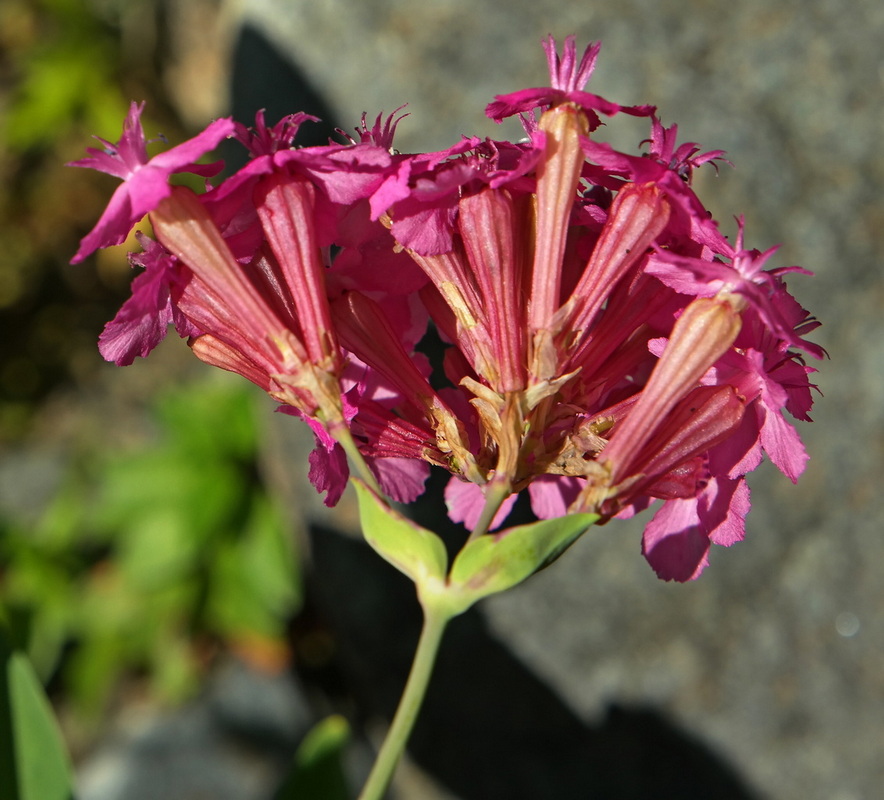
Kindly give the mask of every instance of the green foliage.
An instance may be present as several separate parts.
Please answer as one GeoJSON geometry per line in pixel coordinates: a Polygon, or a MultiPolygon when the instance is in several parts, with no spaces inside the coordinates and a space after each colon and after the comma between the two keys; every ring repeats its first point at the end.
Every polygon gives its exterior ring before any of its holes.
{"type": "Polygon", "coordinates": [[[349,740],[349,727],[344,717],[333,715],[319,722],[307,735],[299,747],[291,773],[274,795],[273,800],[301,800],[305,798],[321,798],[325,800],[348,800],[350,795],[343,768],[343,755],[349,740]]]}
{"type": "Polygon", "coordinates": [[[593,524],[599,519],[597,514],[573,514],[567,516],[541,521],[504,530],[496,534],[482,536],[467,544],[454,560],[449,578],[450,588],[471,605],[483,597],[502,592],[517,585],[555,560],[593,524]]]}
{"type": "Polygon", "coordinates": [[[595,514],[575,514],[507,529],[494,534],[486,534],[466,544],[456,557],[449,573],[444,545],[436,534],[419,526],[389,506],[358,480],[354,480],[357,491],[362,529],[367,542],[385,559],[414,582],[425,610],[433,609],[449,617],[461,614],[482,598],[514,587],[555,560],[599,518],[595,514]]]}
{"type": "Polygon", "coordinates": [[[9,646],[5,632],[0,624],[0,797],[10,800],[68,800],[72,797],[70,765],[60,732],[42,687],[28,660],[22,653],[13,651],[9,646]]]}
{"type": "MultiPolygon", "coordinates": [[[[100,130],[119,125],[119,110],[127,104],[122,96],[114,68],[120,56],[114,32],[93,14],[82,0],[67,2],[43,2],[40,16],[30,21],[29,27],[45,34],[34,40],[29,47],[17,49],[14,55],[15,68],[21,77],[0,131],[0,137],[13,152],[24,152],[30,149],[52,146],[66,127],[79,120],[100,130]]],[[[11,16],[16,10],[21,17],[35,9],[27,10],[14,1],[6,13],[11,16]]]]}
{"type": "Polygon", "coordinates": [[[82,711],[97,712],[124,674],[145,673],[159,698],[174,701],[195,688],[201,665],[200,653],[224,644],[268,643],[283,649],[287,622],[299,608],[301,598],[297,560],[291,533],[280,508],[263,486],[257,464],[259,432],[251,387],[220,373],[210,380],[163,392],[155,402],[156,438],[149,444],[125,452],[99,451],[91,477],[73,474],[34,526],[9,520],[0,536],[0,560],[5,573],[0,592],[17,643],[26,650],[44,681],[60,669],[64,688],[82,711]]]}
{"type": "Polygon", "coordinates": [[[0,345],[0,440],[20,440],[27,431],[36,405],[56,387],[75,377],[84,378],[85,353],[93,354],[96,333],[119,306],[132,275],[122,252],[109,252],[74,268],[68,264],[79,240],[98,220],[116,183],[112,177],[64,165],[85,156],[86,146],[100,146],[92,134],[116,141],[131,100],[146,100],[145,126],[151,139],[163,131],[171,141],[182,141],[183,133],[162,94],[157,47],[162,46],[160,5],[154,0],[133,3],[119,0],[0,0],[0,239],[3,243],[3,257],[0,261],[0,311],[5,319],[0,345]]]}
{"type": "Polygon", "coordinates": [[[362,531],[366,540],[376,552],[419,586],[434,582],[444,582],[448,567],[448,560],[444,544],[437,534],[417,525],[379,499],[362,481],[354,478],[353,482],[357,493],[362,531]]]}

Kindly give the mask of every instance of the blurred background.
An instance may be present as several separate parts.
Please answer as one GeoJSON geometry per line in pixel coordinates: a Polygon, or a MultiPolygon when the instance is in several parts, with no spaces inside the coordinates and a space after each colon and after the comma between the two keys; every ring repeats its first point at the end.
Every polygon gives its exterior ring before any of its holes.
{"type": "MultiPolygon", "coordinates": [[[[306,481],[309,436],[243,380],[206,369],[175,338],[125,370],[102,362],[96,337],[127,295],[131,272],[122,246],[74,267],[67,263],[116,186],[110,177],[62,165],[81,156],[94,133],[115,142],[130,100],[146,100],[145,133],[177,144],[221,114],[249,123],[263,107],[270,122],[298,109],[318,114],[327,124],[304,128],[306,145],[409,102],[396,144],[403,151],[441,149],[463,134],[515,136],[484,118],[484,105],[496,94],[547,82],[542,36],[604,42],[591,90],[622,104],[653,103],[682,140],[726,150],[736,169],[700,170],[694,187],[728,234],[745,214],[747,244],[763,249],[782,242],[774,265],[802,264],[817,277],[792,276],[789,289],[825,324],[813,337],[826,347],[814,424],[799,427],[812,459],[797,488],[771,467],[756,473],[746,542],[716,551],[702,579],[687,585],[661,584],[639,554],[641,520],[592,530],[555,566],[455,623],[396,791],[397,798],[752,798],[854,800],[877,797],[884,782],[884,536],[884,374],[883,253],[884,6],[871,0],[623,0],[619,2],[444,0],[419,4],[405,0],[4,0],[0,9],[0,601],[17,645],[25,649],[48,688],[74,756],[84,800],[271,797],[308,728],[331,712],[343,713],[354,727],[346,767],[357,784],[401,689],[417,630],[414,591],[360,542],[351,499],[329,513],[306,481]]],[[[633,151],[648,133],[640,121],[613,119],[603,137],[633,151]]],[[[442,510],[429,504],[417,512],[429,526],[442,510]]]]}

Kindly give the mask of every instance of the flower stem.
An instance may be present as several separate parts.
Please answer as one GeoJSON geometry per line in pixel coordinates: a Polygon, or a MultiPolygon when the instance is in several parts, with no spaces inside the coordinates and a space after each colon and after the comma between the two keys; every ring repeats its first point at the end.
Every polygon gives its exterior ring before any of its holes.
{"type": "Polygon", "coordinates": [[[424,698],[444,630],[452,614],[445,610],[425,605],[424,610],[424,622],[409,676],[394,718],[358,800],[380,800],[389,784],[396,766],[403,752],[424,698]]]}
{"type": "Polygon", "coordinates": [[[352,437],[350,430],[346,425],[328,426],[329,432],[342,447],[356,471],[369,488],[381,498],[386,498],[374,474],[370,469],[352,437]]]}
{"type": "Polygon", "coordinates": [[[503,503],[511,492],[511,485],[509,481],[501,481],[493,480],[485,486],[485,504],[477,524],[466,541],[470,542],[487,533],[493,522],[495,516],[503,503]]]}

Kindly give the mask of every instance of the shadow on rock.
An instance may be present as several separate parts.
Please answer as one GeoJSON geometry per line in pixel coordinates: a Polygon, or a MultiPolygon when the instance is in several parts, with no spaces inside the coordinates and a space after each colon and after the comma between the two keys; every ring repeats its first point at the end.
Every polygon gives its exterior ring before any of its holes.
{"type": "MultiPolygon", "coordinates": [[[[450,623],[424,707],[408,748],[412,759],[462,800],[536,800],[540,798],[604,798],[608,800],[644,800],[649,797],[682,799],[755,800],[758,796],[748,789],[729,765],[655,709],[612,706],[600,726],[586,725],[558,696],[489,631],[481,614],[474,609],[450,623]]],[[[420,612],[412,584],[360,541],[318,528],[310,533],[314,562],[310,583],[311,599],[336,640],[337,667],[355,701],[363,721],[380,716],[390,720],[407,675],[420,627],[420,612]]]]}
{"type": "MultiPolygon", "coordinates": [[[[245,24],[240,29],[234,46],[231,86],[232,118],[251,126],[257,111],[264,109],[266,123],[271,127],[288,114],[302,111],[320,118],[318,123],[307,122],[298,130],[297,146],[326,145],[336,132],[335,113],[308,80],[291,55],[283,55],[261,32],[251,25],[245,24]]],[[[224,141],[218,148],[229,168],[240,168],[246,163],[247,157],[242,147],[231,141],[224,141]]]]}

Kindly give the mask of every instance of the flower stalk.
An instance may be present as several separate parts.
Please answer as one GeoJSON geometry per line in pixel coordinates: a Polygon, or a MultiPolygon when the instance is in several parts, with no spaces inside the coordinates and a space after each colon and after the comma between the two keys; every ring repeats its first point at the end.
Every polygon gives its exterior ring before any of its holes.
{"type": "Polygon", "coordinates": [[[424,618],[420,636],[406,684],[395,714],[358,800],[381,800],[393,777],[417,718],[427,690],[444,632],[452,616],[444,609],[424,606],[424,618]]]}

